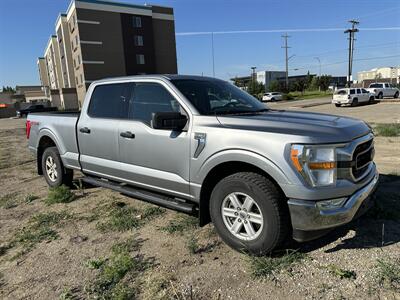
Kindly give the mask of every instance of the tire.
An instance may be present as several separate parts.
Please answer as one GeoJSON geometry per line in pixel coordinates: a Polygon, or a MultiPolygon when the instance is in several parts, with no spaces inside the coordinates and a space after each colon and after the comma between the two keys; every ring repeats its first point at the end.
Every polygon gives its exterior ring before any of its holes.
{"type": "Polygon", "coordinates": [[[336,103],[335,106],[337,107],[341,107],[341,104],[336,103]]]}
{"type": "Polygon", "coordinates": [[[50,147],[45,149],[42,158],[42,168],[44,177],[47,183],[51,187],[55,187],[63,185],[71,186],[73,177],[73,171],[64,167],[58,151],[57,147],[50,147]]]}
{"type": "Polygon", "coordinates": [[[375,100],[373,96],[372,95],[369,99],[368,103],[369,101],[369,105],[370,104],[374,103],[374,99],[375,100]]]}
{"type": "Polygon", "coordinates": [[[356,98],[354,98],[351,104],[351,106],[355,107],[356,106],[358,105],[358,99],[356,98]]]}
{"type": "Polygon", "coordinates": [[[379,93],[378,95],[378,99],[383,99],[383,93],[379,93]]]}
{"type": "Polygon", "coordinates": [[[394,98],[399,98],[399,92],[397,92],[394,94],[394,98]]]}
{"type": "Polygon", "coordinates": [[[274,102],[275,100],[275,98],[271,98],[271,100],[269,101],[274,102]]]}
{"type": "Polygon", "coordinates": [[[264,255],[279,247],[288,235],[291,227],[288,209],[285,204],[285,199],[274,183],[265,177],[256,173],[244,172],[239,172],[224,178],[214,187],[210,200],[210,215],[216,230],[224,242],[239,252],[245,251],[255,255],[264,255]],[[246,207],[251,209],[246,212],[245,205],[247,199],[251,205],[246,207]],[[231,232],[236,225],[236,233],[231,232]],[[249,228],[253,228],[253,233],[249,228]],[[235,206],[235,202],[239,204],[235,206]],[[254,234],[250,235],[249,232],[254,234]]]}

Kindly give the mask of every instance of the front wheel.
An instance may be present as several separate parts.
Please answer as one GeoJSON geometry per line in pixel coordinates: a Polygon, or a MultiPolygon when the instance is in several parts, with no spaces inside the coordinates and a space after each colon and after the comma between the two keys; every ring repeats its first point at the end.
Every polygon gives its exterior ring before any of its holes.
{"type": "Polygon", "coordinates": [[[273,182],[261,175],[255,173],[241,172],[229,176],[221,180],[215,187],[211,195],[210,202],[210,213],[212,221],[218,233],[227,244],[236,250],[249,252],[255,255],[262,255],[270,252],[280,245],[288,235],[290,228],[290,223],[288,210],[285,204],[284,197],[273,182]]]}
{"type": "Polygon", "coordinates": [[[64,167],[60,156],[57,147],[50,147],[45,149],[42,158],[42,166],[43,174],[48,185],[52,187],[56,187],[65,184],[63,185],[71,186],[73,177],[73,171],[64,167]]]}
{"type": "Polygon", "coordinates": [[[379,93],[378,95],[378,99],[383,99],[383,93],[379,93]]]}
{"type": "Polygon", "coordinates": [[[399,96],[399,92],[397,92],[394,94],[394,98],[398,98],[399,96]]]}
{"type": "Polygon", "coordinates": [[[353,99],[352,104],[351,102],[351,106],[355,107],[356,106],[358,105],[358,99],[353,99]]]}
{"type": "Polygon", "coordinates": [[[336,103],[335,106],[337,107],[341,107],[341,104],[336,103]]]}

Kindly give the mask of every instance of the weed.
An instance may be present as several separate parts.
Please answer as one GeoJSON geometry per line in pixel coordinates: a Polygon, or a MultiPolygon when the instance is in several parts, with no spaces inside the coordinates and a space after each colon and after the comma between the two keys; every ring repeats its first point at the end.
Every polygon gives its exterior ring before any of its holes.
{"type": "Polygon", "coordinates": [[[51,228],[53,226],[64,220],[70,219],[72,216],[65,212],[52,212],[48,213],[43,213],[33,216],[30,220],[28,226],[23,228],[17,232],[14,238],[13,242],[22,245],[23,251],[18,254],[15,258],[19,256],[24,254],[29,251],[37,244],[43,241],[49,241],[57,239],[59,237],[57,232],[51,228]]]}
{"type": "MultiPolygon", "coordinates": [[[[97,226],[99,230],[104,231],[125,231],[137,228],[143,225],[145,220],[150,220],[156,217],[165,213],[165,209],[159,207],[149,206],[145,207],[143,211],[131,206],[126,205],[124,202],[114,202],[110,205],[106,206],[104,210],[108,210],[107,215],[108,219],[104,222],[98,224],[97,226]]],[[[99,218],[101,212],[97,212],[93,217],[99,218]]]]}
{"type": "Polygon", "coordinates": [[[333,264],[331,264],[326,267],[329,271],[332,274],[336,276],[340,277],[340,279],[345,279],[343,278],[350,279],[356,279],[356,272],[354,271],[341,269],[341,268],[333,264]]]}
{"type": "Polygon", "coordinates": [[[196,254],[199,250],[200,248],[197,237],[192,236],[188,239],[187,244],[187,248],[191,254],[196,254]]]}
{"type": "Polygon", "coordinates": [[[181,214],[178,214],[173,220],[169,221],[168,225],[165,226],[160,228],[160,230],[164,231],[170,234],[177,233],[181,233],[195,228],[198,226],[198,222],[197,218],[194,217],[181,214]]]}
{"type": "Polygon", "coordinates": [[[378,259],[377,262],[377,277],[379,284],[387,288],[398,290],[400,290],[400,259],[396,259],[394,262],[388,260],[390,259],[378,259]]]}
{"type": "MultiPolygon", "coordinates": [[[[145,277],[143,281],[143,294],[140,296],[145,300],[152,300],[175,299],[181,299],[177,297],[173,297],[171,289],[171,283],[174,279],[170,274],[161,274],[153,273],[145,277]]],[[[183,296],[182,299],[185,299],[183,296]]]]}
{"type": "Polygon", "coordinates": [[[275,278],[277,273],[281,272],[283,270],[288,270],[293,265],[299,262],[307,257],[305,253],[302,253],[295,250],[286,250],[286,252],[282,255],[274,257],[270,256],[257,257],[255,256],[250,256],[250,267],[253,277],[258,278],[266,277],[269,278],[275,278]]]}
{"type": "Polygon", "coordinates": [[[31,194],[29,194],[24,198],[24,202],[26,203],[30,203],[34,201],[35,200],[39,199],[39,197],[35,195],[31,194]]]}
{"type": "Polygon", "coordinates": [[[13,247],[12,246],[11,244],[5,244],[7,245],[0,246],[0,257],[6,254],[9,249],[13,247]]]}
{"type": "Polygon", "coordinates": [[[101,296],[102,299],[133,299],[136,292],[136,287],[128,284],[124,281],[131,282],[131,277],[129,280],[125,280],[127,276],[134,277],[140,274],[153,265],[153,261],[149,259],[145,259],[142,255],[131,256],[130,250],[137,249],[138,242],[134,242],[130,240],[126,242],[117,244],[113,246],[111,255],[99,268],[100,273],[89,289],[90,293],[96,296],[101,296]]]}
{"type": "Polygon", "coordinates": [[[151,219],[159,216],[165,213],[166,211],[166,210],[160,207],[156,206],[146,206],[143,211],[142,218],[145,219],[151,219]]]}
{"type": "Polygon", "coordinates": [[[90,260],[86,262],[86,266],[91,269],[99,269],[104,265],[105,261],[104,259],[93,259],[91,260],[90,260]]]}
{"type": "Polygon", "coordinates": [[[16,199],[17,193],[10,193],[5,195],[0,198],[0,207],[4,207],[2,208],[8,209],[16,207],[18,204],[16,199]]]}
{"type": "Polygon", "coordinates": [[[67,203],[71,202],[75,199],[75,195],[74,194],[67,186],[63,185],[60,185],[62,186],[50,188],[48,196],[45,201],[45,203],[49,205],[57,203],[67,203]]]}
{"type": "Polygon", "coordinates": [[[76,298],[73,293],[71,289],[69,288],[64,288],[62,293],[60,294],[59,299],[62,300],[72,300],[76,299],[76,298]]]}
{"type": "Polygon", "coordinates": [[[133,238],[129,238],[129,239],[123,242],[118,243],[113,245],[111,249],[113,253],[117,254],[120,253],[135,251],[139,250],[142,240],[140,240],[133,238]]]}
{"type": "Polygon", "coordinates": [[[137,217],[139,212],[136,208],[128,206],[125,203],[119,202],[113,204],[108,216],[110,216],[106,222],[100,223],[97,226],[99,230],[104,231],[117,231],[121,232],[139,227],[140,222],[137,217]]]}
{"type": "Polygon", "coordinates": [[[74,187],[77,189],[80,196],[83,197],[86,195],[85,189],[83,183],[81,179],[78,179],[78,183],[73,182],[74,187]]]}
{"type": "Polygon", "coordinates": [[[388,137],[400,136],[400,124],[398,123],[392,123],[390,124],[377,124],[373,131],[375,131],[377,135],[388,137]]]}
{"type": "Polygon", "coordinates": [[[0,272],[0,288],[5,284],[4,277],[3,273],[0,272]]]}

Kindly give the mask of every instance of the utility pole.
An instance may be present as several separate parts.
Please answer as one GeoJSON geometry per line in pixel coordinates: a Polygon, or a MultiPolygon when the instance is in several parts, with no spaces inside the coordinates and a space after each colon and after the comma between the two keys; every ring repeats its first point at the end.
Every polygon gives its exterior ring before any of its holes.
{"type": "Polygon", "coordinates": [[[289,47],[288,46],[287,40],[289,37],[291,37],[286,34],[281,36],[283,39],[284,37],[284,46],[280,47],[285,49],[285,57],[286,69],[285,84],[287,91],[289,88],[288,69],[288,60],[289,62],[288,53],[288,48],[291,48],[289,47]]]}
{"type": "Polygon", "coordinates": [[[211,39],[212,55],[212,63],[213,77],[215,77],[215,68],[214,53],[214,32],[211,32],[211,39]]]}
{"type": "Polygon", "coordinates": [[[359,22],[355,20],[351,20],[348,22],[352,24],[352,26],[351,28],[344,31],[344,33],[348,33],[349,35],[349,39],[348,37],[349,43],[349,52],[348,71],[347,86],[350,87],[351,85],[352,80],[351,79],[352,73],[353,57],[354,51],[354,47],[355,33],[359,31],[356,27],[359,23],[359,22]]]}
{"type": "Polygon", "coordinates": [[[256,72],[255,74],[256,67],[251,67],[252,71],[252,90],[254,94],[255,88],[255,84],[256,76],[256,72]]]}

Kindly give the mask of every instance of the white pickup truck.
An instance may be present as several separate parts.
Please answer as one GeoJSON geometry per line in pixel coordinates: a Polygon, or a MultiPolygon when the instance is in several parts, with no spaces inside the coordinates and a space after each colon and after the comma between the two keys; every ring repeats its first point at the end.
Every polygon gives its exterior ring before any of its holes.
{"type": "Polygon", "coordinates": [[[383,99],[383,97],[389,97],[398,98],[399,96],[399,89],[392,85],[388,83],[372,83],[367,90],[372,93],[374,93],[376,98],[379,99],[383,99]]]}

